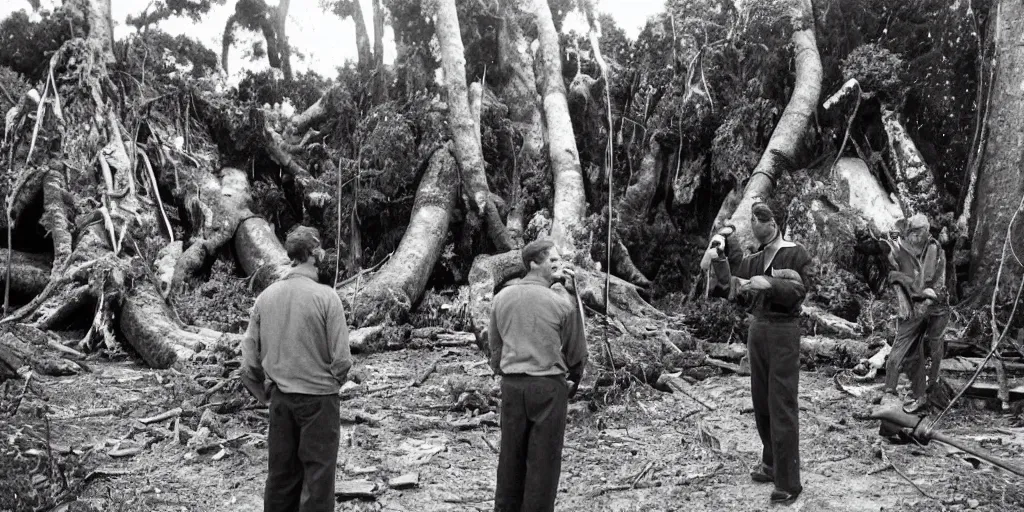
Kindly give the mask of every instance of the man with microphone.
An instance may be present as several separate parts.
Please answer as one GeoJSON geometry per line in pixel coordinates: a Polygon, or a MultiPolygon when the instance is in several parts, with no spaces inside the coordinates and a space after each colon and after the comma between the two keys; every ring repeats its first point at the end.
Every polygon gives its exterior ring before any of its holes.
{"type": "Polygon", "coordinates": [[[773,482],[775,486],[770,498],[773,503],[791,503],[801,494],[799,451],[798,390],[801,333],[798,319],[813,271],[812,259],[802,245],[784,239],[773,212],[767,204],[760,202],[752,206],[751,229],[760,246],[757,252],[744,256],[741,248],[727,240],[734,230],[730,227],[716,234],[701,263],[702,269],[713,269],[714,277],[710,286],[710,295],[734,300],[748,307],[754,318],[749,328],[747,345],[751,371],[751,388],[756,426],[763,445],[762,460],[751,472],[752,480],[759,482],[773,482]]]}

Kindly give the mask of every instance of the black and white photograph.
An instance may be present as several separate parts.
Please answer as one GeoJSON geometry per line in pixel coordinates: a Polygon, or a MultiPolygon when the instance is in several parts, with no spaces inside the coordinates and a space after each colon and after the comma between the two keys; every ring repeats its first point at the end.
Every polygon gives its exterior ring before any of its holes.
{"type": "Polygon", "coordinates": [[[1024,510],[1024,1],[1011,0],[2,0],[0,18],[0,512],[919,512],[1024,510]]]}

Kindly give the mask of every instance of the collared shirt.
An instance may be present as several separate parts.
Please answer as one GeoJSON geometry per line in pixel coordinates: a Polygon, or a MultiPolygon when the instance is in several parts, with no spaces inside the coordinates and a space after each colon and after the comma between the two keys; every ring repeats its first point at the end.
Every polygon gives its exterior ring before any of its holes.
{"type": "Polygon", "coordinates": [[[488,334],[491,368],[498,374],[521,374],[544,376],[568,374],[569,379],[578,382],[582,377],[588,356],[582,316],[577,312],[575,303],[550,288],[546,281],[538,277],[527,276],[518,283],[505,287],[495,296],[491,313],[488,334]]]}
{"type": "Polygon", "coordinates": [[[283,393],[323,395],[337,394],[352,364],[346,320],[341,300],[333,288],[318,283],[315,271],[299,267],[292,269],[284,278],[274,283],[260,294],[253,308],[249,325],[242,343],[243,364],[242,369],[246,376],[260,383],[270,379],[283,393]]]}
{"type": "Polygon", "coordinates": [[[740,250],[729,243],[729,257],[716,259],[712,264],[717,279],[711,291],[711,295],[733,299],[739,298],[741,303],[745,303],[755,318],[770,320],[790,320],[799,316],[802,304],[815,273],[813,261],[804,247],[797,243],[784,240],[780,240],[773,256],[764,246],[757,252],[744,256],[740,250]],[[757,291],[745,296],[737,294],[739,285],[736,278],[749,279],[756,276],[765,276],[772,285],[769,290],[757,291]],[[776,271],[795,270],[801,279],[787,279],[775,276],[776,271]]]}

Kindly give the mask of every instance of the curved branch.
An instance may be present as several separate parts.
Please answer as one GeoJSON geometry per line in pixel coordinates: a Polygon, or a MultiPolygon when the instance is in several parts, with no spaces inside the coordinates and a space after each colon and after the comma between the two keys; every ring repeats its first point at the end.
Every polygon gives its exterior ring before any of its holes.
{"type": "Polygon", "coordinates": [[[803,137],[816,110],[821,90],[822,66],[816,43],[813,13],[810,0],[793,0],[793,21],[796,26],[791,37],[795,49],[796,79],[792,95],[776,127],[762,156],[747,182],[741,199],[727,224],[731,224],[737,228],[732,238],[745,250],[757,247],[750,228],[751,208],[755,202],[765,199],[770,195],[781,172],[789,167],[784,160],[793,161],[803,137]]]}
{"type": "Polygon", "coordinates": [[[233,32],[237,19],[237,14],[231,14],[227,20],[222,38],[222,44],[221,63],[225,74],[229,74],[228,59],[230,48],[234,40],[233,32]]]}

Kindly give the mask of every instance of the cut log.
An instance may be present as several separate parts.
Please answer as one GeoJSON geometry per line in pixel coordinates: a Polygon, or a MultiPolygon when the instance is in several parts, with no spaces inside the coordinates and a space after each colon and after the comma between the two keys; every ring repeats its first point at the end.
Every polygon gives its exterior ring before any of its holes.
{"type": "Polygon", "coordinates": [[[234,247],[236,256],[243,270],[252,280],[252,288],[258,292],[265,288],[282,277],[287,271],[290,261],[283,246],[276,236],[273,229],[267,221],[260,217],[254,216],[243,220],[239,223],[234,238],[234,247]]]}
{"type": "Polygon", "coordinates": [[[516,277],[520,277],[526,273],[519,249],[495,255],[482,255],[475,258],[468,275],[470,289],[469,294],[468,307],[472,325],[473,333],[476,337],[478,346],[486,353],[488,351],[487,336],[490,315],[494,294],[509,280],[516,277]]]}
{"type": "Polygon", "coordinates": [[[366,353],[368,348],[377,343],[384,331],[384,325],[375,325],[377,326],[365,327],[352,330],[349,335],[350,351],[355,354],[366,353]]]}
{"type": "MultiPolygon", "coordinates": [[[[769,198],[779,176],[795,160],[804,135],[817,108],[820,92],[823,71],[815,36],[813,10],[810,0],[791,0],[794,29],[791,39],[795,53],[796,80],[791,98],[774,130],[767,146],[746,184],[741,199],[726,223],[737,228],[732,237],[743,251],[751,250],[757,246],[750,228],[751,208],[755,202],[769,198]]],[[[721,226],[716,219],[716,228],[721,226]]]]}
{"type": "Polygon", "coordinates": [[[6,274],[6,268],[10,259],[11,270],[10,274],[11,280],[10,284],[12,300],[26,302],[42,292],[49,282],[52,262],[49,256],[0,249],[0,283],[2,283],[6,274]]]}
{"type": "MultiPolygon", "coordinates": [[[[827,362],[831,364],[851,367],[874,354],[866,342],[854,339],[844,339],[840,340],[819,336],[802,336],[800,343],[801,354],[802,358],[820,362],[827,362]]],[[[746,347],[741,344],[706,343],[702,347],[708,356],[725,361],[738,361],[747,355],[746,347]]]]}
{"type": "Polygon", "coordinates": [[[345,285],[339,291],[343,301],[348,301],[352,317],[349,322],[357,326],[375,325],[403,319],[422,296],[427,281],[444,245],[451,215],[457,196],[457,168],[449,148],[440,148],[430,158],[430,162],[417,191],[409,224],[397,250],[382,269],[375,273],[358,290],[356,281],[345,285]]]}

